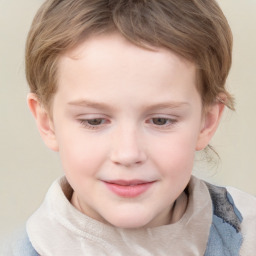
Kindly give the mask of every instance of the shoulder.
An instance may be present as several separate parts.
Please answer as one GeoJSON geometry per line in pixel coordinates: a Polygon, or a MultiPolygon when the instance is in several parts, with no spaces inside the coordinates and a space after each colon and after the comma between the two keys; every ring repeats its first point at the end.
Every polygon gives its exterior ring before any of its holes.
{"type": "Polygon", "coordinates": [[[247,256],[251,255],[251,253],[256,251],[256,197],[253,196],[239,190],[231,187],[227,187],[228,192],[229,192],[233,199],[243,218],[242,224],[241,225],[241,229],[243,236],[243,245],[241,249],[241,255],[246,256],[247,256]]]}
{"type": "Polygon", "coordinates": [[[255,218],[256,216],[256,197],[253,196],[237,189],[232,187],[227,187],[227,191],[229,192],[238,208],[242,212],[244,217],[255,218]]]}
{"type": "MultiPolygon", "coordinates": [[[[227,234],[231,234],[226,243],[230,248],[229,249],[231,252],[236,247],[240,247],[239,251],[241,256],[251,256],[252,252],[256,252],[256,198],[253,196],[232,187],[220,187],[216,186],[206,183],[212,200],[213,206],[213,223],[215,228],[219,230],[217,233],[221,235],[223,241],[227,238],[227,234]]],[[[229,255],[239,255],[233,252],[229,255]]]]}
{"type": "Polygon", "coordinates": [[[3,241],[1,247],[2,247],[0,253],[1,255],[10,256],[39,256],[39,255],[35,250],[32,245],[29,239],[25,228],[22,229],[17,231],[3,241]]]}

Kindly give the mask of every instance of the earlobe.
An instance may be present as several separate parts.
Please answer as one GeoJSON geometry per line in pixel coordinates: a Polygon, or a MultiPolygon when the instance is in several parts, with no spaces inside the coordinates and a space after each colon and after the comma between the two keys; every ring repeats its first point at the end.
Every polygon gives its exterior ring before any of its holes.
{"type": "Polygon", "coordinates": [[[205,111],[204,118],[202,123],[202,127],[199,135],[196,147],[196,150],[199,151],[205,148],[209,143],[211,139],[215,133],[217,129],[222,115],[224,110],[225,106],[222,102],[218,102],[208,107],[205,111]]]}
{"type": "Polygon", "coordinates": [[[53,123],[51,118],[48,112],[41,104],[37,96],[33,93],[29,93],[27,97],[27,102],[30,110],[34,117],[39,131],[42,138],[46,145],[46,146],[55,151],[58,151],[58,146],[55,134],[53,123]]]}

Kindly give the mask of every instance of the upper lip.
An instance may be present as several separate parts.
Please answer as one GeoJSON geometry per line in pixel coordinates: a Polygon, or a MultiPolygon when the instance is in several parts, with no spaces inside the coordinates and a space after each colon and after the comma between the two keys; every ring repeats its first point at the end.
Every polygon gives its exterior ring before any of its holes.
{"type": "Polygon", "coordinates": [[[133,186],[137,185],[151,183],[155,181],[136,180],[111,180],[107,181],[103,181],[107,183],[112,184],[123,186],[133,186]]]}

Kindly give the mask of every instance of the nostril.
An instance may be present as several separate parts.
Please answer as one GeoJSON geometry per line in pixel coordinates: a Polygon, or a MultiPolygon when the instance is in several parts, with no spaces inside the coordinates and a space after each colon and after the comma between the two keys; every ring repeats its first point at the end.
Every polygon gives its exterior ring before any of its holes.
{"type": "Polygon", "coordinates": [[[145,162],[146,158],[146,154],[145,153],[141,151],[142,152],[134,152],[131,154],[132,153],[122,152],[116,152],[112,154],[111,158],[112,162],[119,165],[128,166],[139,165],[145,162]]]}

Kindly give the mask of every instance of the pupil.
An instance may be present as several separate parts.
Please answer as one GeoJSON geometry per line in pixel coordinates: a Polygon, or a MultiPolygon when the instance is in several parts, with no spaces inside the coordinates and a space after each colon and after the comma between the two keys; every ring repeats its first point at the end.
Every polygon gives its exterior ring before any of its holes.
{"type": "Polygon", "coordinates": [[[153,118],[153,123],[157,125],[162,125],[166,124],[166,119],[164,118],[153,118]]]}
{"type": "Polygon", "coordinates": [[[102,120],[100,119],[92,119],[87,122],[91,125],[100,125],[102,120]]]}

